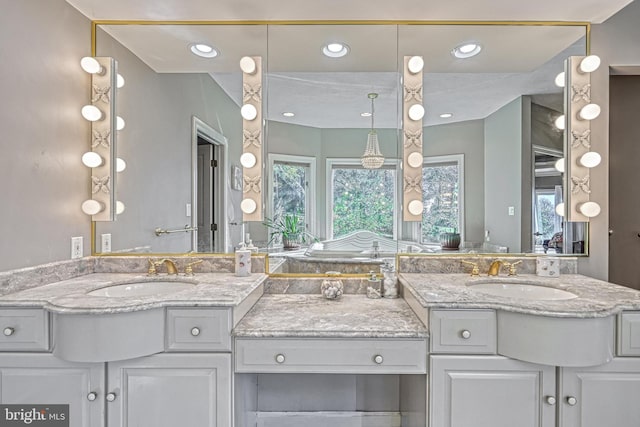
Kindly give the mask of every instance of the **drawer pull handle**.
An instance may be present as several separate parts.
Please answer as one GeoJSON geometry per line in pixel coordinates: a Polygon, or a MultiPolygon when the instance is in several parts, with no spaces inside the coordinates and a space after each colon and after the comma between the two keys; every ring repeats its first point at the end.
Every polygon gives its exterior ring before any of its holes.
{"type": "Polygon", "coordinates": [[[97,393],[93,392],[89,392],[91,393],[88,393],[87,398],[88,401],[95,401],[97,398],[97,393]]]}
{"type": "Polygon", "coordinates": [[[196,327],[193,327],[191,330],[191,335],[195,337],[199,336],[201,332],[200,328],[196,327]]]}
{"type": "Polygon", "coordinates": [[[112,402],[116,400],[116,394],[114,393],[109,393],[106,395],[106,399],[108,402],[112,402]]]}
{"type": "Polygon", "coordinates": [[[468,330],[462,330],[460,334],[463,339],[469,339],[471,336],[471,332],[468,330]]]}
{"type": "Polygon", "coordinates": [[[6,336],[12,336],[14,334],[15,330],[13,327],[6,327],[5,329],[4,327],[3,334],[6,336]]]}
{"type": "Polygon", "coordinates": [[[373,361],[377,364],[382,364],[384,360],[383,356],[381,355],[376,355],[373,357],[373,361]]]}
{"type": "Polygon", "coordinates": [[[555,405],[556,403],[556,398],[553,396],[547,396],[546,399],[546,403],[549,405],[555,405]]]}
{"type": "Polygon", "coordinates": [[[567,404],[571,406],[575,406],[577,404],[577,400],[576,398],[572,396],[568,396],[566,399],[567,404]]]}
{"type": "Polygon", "coordinates": [[[285,361],[285,356],[282,354],[277,354],[275,357],[276,362],[280,364],[284,363],[285,361]]]}

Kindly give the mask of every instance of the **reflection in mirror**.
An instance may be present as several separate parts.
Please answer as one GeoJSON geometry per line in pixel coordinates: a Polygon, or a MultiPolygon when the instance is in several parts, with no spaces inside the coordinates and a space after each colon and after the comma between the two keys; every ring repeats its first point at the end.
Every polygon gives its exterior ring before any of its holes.
{"type": "MultiPolygon", "coordinates": [[[[282,238],[260,223],[241,224],[242,183],[237,179],[242,143],[240,110],[242,87],[239,59],[247,55],[262,55],[265,59],[266,136],[265,171],[266,216],[272,219],[295,213],[307,237],[298,253],[313,251],[316,257],[339,255],[349,247],[353,258],[373,259],[400,251],[417,252],[443,252],[439,236],[444,232],[461,236],[460,251],[493,252],[542,252],[550,226],[539,217],[549,187],[538,187],[535,162],[538,146],[561,150],[561,134],[551,123],[562,112],[561,91],[553,83],[565,57],[585,53],[584,26],[402,25],[101,25],[97,35],[97,55],[116,57],[127,84],[119,96],[119,107],[128,118],[127,128],[118,134],[120,155],[128,160],[129,166],[119,177],[119,198],[127,204],[127,211],[112,224],[96,224],[96,252],[101,252],[101,234],[112,234],[112,251],[186,252],[196,250],[204,228],[211,233],[211,241],[199,249],[229,252],[241,241],[249,239],[263,251],[284,253],[282,238]],[[424,57],[423,92],[425,110],[423,145],[423,220],[418,223],[402,223],[399,208],[403,186],[399,156],[402,141],[399,137],[402,96],[399,67],[405,55],[424,57]],[[193,116],[226,142],[227,170],[210,183],[228,195],[223,208],[212,206],[213,227],[195,219],[203,216],[203,197],[191,195],[198,182],[193,152],[197,147],[193,116]],[[360,115],[372,112],[368,94],[376,92],[374,126],[385,162],[380,169],[362,170],[360,161],[371,127],[371,118],[360,115]],[[450,50],[466,40],[481,44],[481,54],[469,59],[455,59],[450,50]],[[216,58],[198,58],[189,51],[190,43],[207,41],[220,53],[216,58]],[[326,57],[321,50],[330,42],[345,42],[347,55],[337,58],[326,57]],[[198,233],[180,232],[155,236],[154,229],[178,230],[185,227],[198,227],[198,233]]],[[[583,254],[586,231],[572,225],[562,227],[560,218],[554,218],[554,235],[558,227],[574,231],[571,250],[583,254]]]]}

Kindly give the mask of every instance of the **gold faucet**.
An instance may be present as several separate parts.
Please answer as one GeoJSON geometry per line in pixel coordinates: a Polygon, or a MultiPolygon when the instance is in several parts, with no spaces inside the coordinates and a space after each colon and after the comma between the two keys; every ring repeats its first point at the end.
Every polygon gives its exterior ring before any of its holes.
{"type": "Polygon", "coordinates": [[[164,259],[159,263],[164,263],[166,267],[168,276],[169,275],[177,275],[178,273],[177,267],[173,261],[169,259],[164,259]]]}
{"type": "Polygon", "coordinates": [[[185,268],[185,275],[190,276],[194,275],[194,273],[192,267],[192,266],[203,262],[201,259],[196,261],[188,263],[185,268]]]}
{"type": "Polygon", "coordinates": [[[461,262],[465,264],[468,264],[472,266],[471,275],[472,276],[478,276],[479,274],[479,268],[477,263],[463,260],[461,262]]]}
{"type": "Polygon", "coordinates": [[[500,267],[502,266],[503,262],[502,260],[494,260],[490,265],[488,272],[489,277],[490,276],[497,276],[499,275],[500,267]]]}
{"type": "Polygon", "coordinates": [[[513,276],[517,275],[517,273],[516,266],[522,262],[522,260],[519,260],[519,261],[512,263],[508,262],[504,262],[505,267],[509,268],[508,269],[508,274],[509,276],[513,276]]]}

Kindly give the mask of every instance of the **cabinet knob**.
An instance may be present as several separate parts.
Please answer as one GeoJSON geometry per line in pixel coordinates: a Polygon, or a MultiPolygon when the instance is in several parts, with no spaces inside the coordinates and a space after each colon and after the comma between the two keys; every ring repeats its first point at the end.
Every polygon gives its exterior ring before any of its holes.
{"type": "Polygon", "coordinates": [[[376,355],[373,357],[373,361],[377,364],[382,364],[384,360],[383,356],[381,355],[376,355]]]}
{"type": "Polygon", "coordinates": [[[546,399],[546,403],[550,405],[555,405],[556,403],[556,398],[553,396],[547,396],[546,399]]]}
{"type": "Polygon", "coordinates": [[[91,401],[95,401],[97,397],[97,393],[93,392],[89,392],[87,396],[87,400],[91,401]]]}
{"type": "Polygon", "coordinates": [[[276,362],[281,364],[285,362],[285,356],[282,354],[277,354],[275,357],[276,362]]]}
{"type": "Polygon", "coordinates": [[[6,336],[10,336],[14,334],[15,330],[13,327],[6,327],[5,329],[4,327],[3,334],[6,336]]]}
{"type": "Polygon", "coordinates": [[[115,401],[116,397],[116,394],[114,393],[109,393],[106,395],[106,399],[108,402],[112,402],[115,401]]]}
{"type": "Polygon", "coordinates": [[[471,332],[468,330],[462,330],[460,334],[463,339],[469,339],[471,336],[471,332]]]}
{"type": "Polygon", "coordinates": [[[577,400],[576,398],[572,396],[568,396],[566,399],[567,404],[571,406],[573,406],[577,404],[577,400]]]}
{"type": "Polygon", "coordinates": [[[200,335],[200,328],[196,327],[193,327],[191,330],[191,335],[195,337],[200,335]]]}

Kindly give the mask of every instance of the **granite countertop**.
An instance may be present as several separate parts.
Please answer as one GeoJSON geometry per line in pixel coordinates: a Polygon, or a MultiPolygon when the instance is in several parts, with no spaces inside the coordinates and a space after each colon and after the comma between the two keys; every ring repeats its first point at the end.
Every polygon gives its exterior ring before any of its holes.
{"type": "Polygon", "coordinates": [[[564,274],[557,278],[540,277],[533,274],[491,277],[485,276],[472,277],[468,274],[447,274],[403,273],[399,276],[405,292],[410,292],[424,308],[475,309],[489,308],[538,315],[558,317],[605,317],[626,310],[640,310],[640,291],[577,274],[564,274]],[[539,285],[563,290],[576,294],[576,298],[564,300],[529,300],[489,295],[473,289],[471,285],[488,282],[501,282],[539,285]]]}
{"type": "Polygon", "coordinates": [[[266,274],[255,274],[245,277],[238,277],[231,273],[199,273],[193,276],[168,276],[162,274],[155,276],[137,273],[93,273],[1,296],[0,297],[0,306],[23,307],[43,307],[50,311],[60,313],[85,313],[102,314],[137,311],[167,306],[224,306],[233,307],[239,304],[266,280],[266,274]],[[147,282],[174,281],[195,283],[195,286],[176,292],[146,296],[108,297],[86,295],[90,291],[110,286],[129,283],[147,282]]]}
{"type": "Polygon", "coordinates": [[[370,299],[363,295],[343,295],[339,300],[328,300],[320,295],[298,294],[265,294],[233,330],[235,337],[320,337],[327,338],[336,337],[359,338],[423,338],[428,336],[427,330],[403,299],[370,299]]]}

